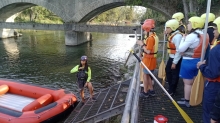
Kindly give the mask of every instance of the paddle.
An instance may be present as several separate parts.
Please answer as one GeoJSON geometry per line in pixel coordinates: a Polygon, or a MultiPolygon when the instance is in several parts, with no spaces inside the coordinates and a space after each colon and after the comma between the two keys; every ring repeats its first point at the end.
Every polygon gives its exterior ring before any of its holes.
{"type": "MultiPolygon", "coordinates": [[[[140,64],[140,81],[143,82],[143,69],[140,64]]],[[[145,23],[141,22],[140,25],[141,23],[141,39],[139,40],[143,40],[143,32],[142,25],[145,23]]],[[[139,49],[140,53],[140,57],[142,52],[140,50],[139,49]]]]}
{"type": "MultiPolygon", "coordinates": [[[[202,74],[199,70],[199,72],[195,79],[191,89],[190,102],[189,102],[191,106],[194,106],[199,105],[202,101],[203,96],[204,84],[205,79],[204,78],[202,75],[202,74]]],[[[211,0],[208,0],[207,5],[206,16],[205,29],[202,47],[201,61],[205,60],[204,59],[205,49],[206,39],[207,33],[208,21],[210,10],[211,0]]]]}
{"type": "MultiPolygon", "coordinates": [[[[164,87],[165,83],[165,74],[166,76],[165,69],[164,56],[165,44],[165,40],[166,36],[164,33],[164,38],[163,47],[163,51],[162,58],[158,71],[158,78],[161,78],[162,80],[162,84],[164,87]]],[[[166,30],[166,27],[165,28],[166,30]]]]}
{"type": "Polygon", "coordinates": [[[193,123],[193,122],[189,116],[183,111],[175,101],[169,94],[166,90],[157,79],[152,73],[145,65],[141,60],[134,52],[133,50],[130,51],[137,59],[145,68],[150,74],[157,83],[166,94],[178,110],[184,119],[187,123],[193,123]]]}

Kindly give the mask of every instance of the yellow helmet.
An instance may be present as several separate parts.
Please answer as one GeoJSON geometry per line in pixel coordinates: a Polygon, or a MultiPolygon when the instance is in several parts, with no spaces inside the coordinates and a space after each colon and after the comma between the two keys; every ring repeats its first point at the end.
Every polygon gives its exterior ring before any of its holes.
{"type": "Polygon", "coordinates": [[[175,19],[177,19],[179,21],[184,18],[184,14],[182,12],[178,12],[174,14],[173,14],[172,18],[175,19]]]}
{"type": "MultiPolygon", "coordinates": [[[[215,20],[215,15],[213,13],[209,13],[208,23],[209,22],[211,22],[215,20]]],[[[205,22],[206,18],[206,13],[205,13],[201,15],[201,18],[204,19],[205,22]]]]}
{"type": "Polygon", "coordinates": [[[201,17],[194,16],[192,17],[187,21],[191,22],[192,28],[193,29],[194,29],[201,28],[199,29],[203,28],[205,22],[204,21],[201,17]]]}
{"type": "Polygon", "coordinates": [[[166,27],[170,27],[172,31],[175,31],[179,26],[179,22],[175,19],[170,19],[172,20],[168,20],[165,25],[166,27]]]}
{"type": "Polygon", "coordinates": [[[212,22],[215,23],[217,25],[217,29],[220,34],[220,17],[219,17],[217,18],[212,22]]]}

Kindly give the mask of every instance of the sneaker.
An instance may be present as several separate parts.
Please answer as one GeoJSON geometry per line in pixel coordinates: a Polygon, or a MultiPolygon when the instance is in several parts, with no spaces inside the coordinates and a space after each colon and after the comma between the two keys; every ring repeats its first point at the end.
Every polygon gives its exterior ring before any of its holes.
{"type": "Polygon", "coordinates": [[[181,98],[181,101],[185,101],[185,98],[181,98]]]}
{"type": "Polygon", "coordinates": [[[149,97],[149,93],[147,92],[148,93],[142,92],[141,92],[139,96],[141,97],[145,97],[145,98],[149,97]]]}
{"type": "Polygon", "coordinates": [[[150,96],[155,96],[156,95],[154,90],[151,91],[150,89],[148,92],[150,96]]]}
{"type": "Polygon", "coordinates": [[[176,102],[180,105],[184,105],[189,108],[190,106],[189,102],[184,100],[185,101],[178,101],[176,102]]]}

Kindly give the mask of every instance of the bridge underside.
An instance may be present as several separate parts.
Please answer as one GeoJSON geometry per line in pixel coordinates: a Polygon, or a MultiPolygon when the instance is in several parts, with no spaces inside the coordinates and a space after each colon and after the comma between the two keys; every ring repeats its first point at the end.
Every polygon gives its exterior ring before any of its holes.
{"type": "Polygon", "coordinates": [[[125,6],[125,3],[123,2],[115,2],[117,3],[113,3],[102,6],[92,11],[85,16],[79,21],[80,23],[83,22],[87,22],[93,18],[108,10],[118,7],[123,6],[125,6]]]}
{"type": "Polygon", "coordinates": [[[16,4],[11,4],[0,9],[0,21],[6,21],[6,19],[7,19],[13,15],[24,10],[33,6],[37,6],[36,5],[29,3],[18,3],[16,4]]]}

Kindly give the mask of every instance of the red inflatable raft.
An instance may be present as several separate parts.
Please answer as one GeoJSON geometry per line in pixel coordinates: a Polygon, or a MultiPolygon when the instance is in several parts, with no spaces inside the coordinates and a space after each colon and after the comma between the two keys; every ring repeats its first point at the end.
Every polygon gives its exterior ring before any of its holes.
{"type": "Polygon", "coordinates": [[[0,123],[38,123],[46,121],[51,118],[65,111],[73,105],[77,100],[76,96],[74,94],[65,92],[63,89],[57,90],[50,89],[32,85],[22,83],[18,82],[14,82],[9,80],[0,80],[0,123]]]}

